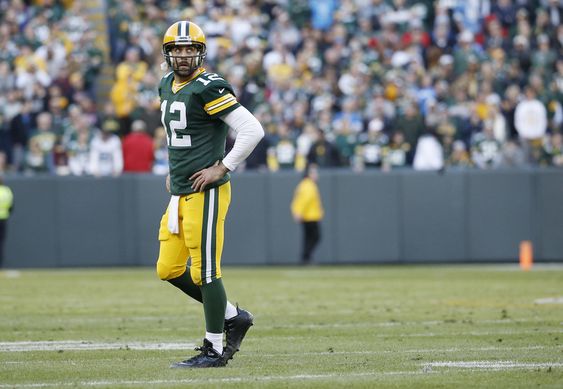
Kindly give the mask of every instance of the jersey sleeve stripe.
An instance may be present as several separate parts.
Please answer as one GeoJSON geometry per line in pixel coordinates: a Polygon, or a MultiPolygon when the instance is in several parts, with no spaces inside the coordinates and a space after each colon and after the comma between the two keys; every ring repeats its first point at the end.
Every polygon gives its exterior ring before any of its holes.
{"type": "Polygon", "coordinates": [[[230,98],[225,99],[219,103],[208,107],[207,108],[206,110],[209,111],[213,110],[233,100],[235,100],[234,96],[228,97],[230,98]]]}
{"type": "Polygon", "coordinates": [[[213,115],[226,109],[238,103],[238,102],[233,96],[233,99],[221,104],[220,106],[212,110],[206,112],[210,115],[213,115]]]}
{"type": "Polygon", "coordinates": [[[223,101],[230,98],[234,98],[234,96],[230,93],[229,93],[224,96],[222,96],[206,104],[205,104],[204,108],[206,111],[212,109],[217,105],[223,101]]]}

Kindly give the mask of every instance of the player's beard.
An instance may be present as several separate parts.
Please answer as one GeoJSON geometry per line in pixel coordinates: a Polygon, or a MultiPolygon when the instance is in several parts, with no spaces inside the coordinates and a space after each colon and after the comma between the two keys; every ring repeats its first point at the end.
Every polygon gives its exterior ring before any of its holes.
{"type": "Polygon", "coordinates": [[[174,72],[179,76],[185,78],[190,76],[198,67],[198,59],[197,55],[192,57],[172,57],[172,63],[174,72]]]}

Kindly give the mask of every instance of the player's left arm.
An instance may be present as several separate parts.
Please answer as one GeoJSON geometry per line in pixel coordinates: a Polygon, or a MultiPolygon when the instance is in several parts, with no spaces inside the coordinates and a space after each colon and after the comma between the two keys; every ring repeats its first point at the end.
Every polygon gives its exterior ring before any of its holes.
{"type": "Polygon", "coordinates": [[[261,125],[254,115],[241,105],[221,118],[236,134],[234,146],[222,161],[218,161],[215,165],[197,172],[189,178],[194,181],[191,187],[198,192],[204,190],[206,186],[220,179],[226,174],[234,169],[249,156],[256,146],[264,136],[264,131],[261,125]]]}
{"type": "Polygon", "coordinates": [[[260,123],[252,113],[248,111],[245,107],[241,106],[221,118],[236,134],[234,146],[221,162],[230,171],[235,170],[241,162],[247,158],[264,136],[264,131],[260,123]]]}

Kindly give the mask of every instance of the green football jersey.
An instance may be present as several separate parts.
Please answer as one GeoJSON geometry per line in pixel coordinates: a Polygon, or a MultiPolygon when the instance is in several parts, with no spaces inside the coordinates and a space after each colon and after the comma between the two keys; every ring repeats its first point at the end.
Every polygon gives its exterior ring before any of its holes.
{"type": "MultiPolygon", "coordinates": [[[[196,172],[213,165],[224,158],[228,126],[219,118],[240,106],[236,99],[231,85],[219,75],[206,72],[202,69],[200,74],[186,84],[181,84],[174,92],[173,87],[174,76],[172,72],[164,76],[160,82],[159,91],[161,106],[161,120],[167,134],[171,183],[171,194],[176,195],[186,195],[194,192],[191,187],[193,182],[188,179],[196,172]]],[[[207,189],[221,185],[229,180],[229,173],[220,180],[206,187],[207,189]]]]}

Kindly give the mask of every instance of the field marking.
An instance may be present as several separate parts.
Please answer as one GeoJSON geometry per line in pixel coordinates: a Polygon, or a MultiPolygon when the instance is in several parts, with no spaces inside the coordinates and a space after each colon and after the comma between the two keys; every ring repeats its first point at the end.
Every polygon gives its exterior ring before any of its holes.
{"type": "Polygon", "coordinates": [[[0,352],[13,352],[36,351],[57,351],[61,350],[70,351],[78,351],[85,350],[89,351],[100,350],[186,350],[193,349],[196,345],[193,343],[164,343],[160,342],[156,343],[142,342],[121,342],[117,343],[103,342],[96,342],[73,340],[65,341],[40,341],[0,342],[0,352]]]}
{"type": "Polygon", "coordinates": [[[534,363],[530,363],[510,361],[441,361],[422,364],[424,370],[428,371],[428,368],[437,367],[473,369],[497,370],[520,369],[531,369],[555,367],[563,367],[563,363],[555,362],[534,363]]]}
{"type": "MultiPolygon", "coordinates": [[[[516,331],[478,331],[460,332],[458,336],[478,336],[521,335],[544,333],[557,334],[563,333],[563,329],[548,328],[546,329],[542,329],[542,333],[536,330],[516,331]]],[[[442,337],[449,336],[452,334],[444,333],[439,333],[427,332],[425,333],[401,334],[391,333],[386,333],[373,335],[372,337],[389,339],[394,338],[414,338],[419,337],[423,338],[426,337],[430,338],[435,337],[442,337]]],[[[301,340],[305,336],[276,336],[276,340],[301,340]]],[[[260,339],[249,337],[251,338],[245,340],[245,342],[251,342],[260,341],[260,339]]]]}
{"type": "MultiPolygon", "coordinates": [[[[189,350],[195,347],[195,343],[173,343],[159,342],[155,343],[145,342],[125,342],[121,343],[101,342],[97,342],[74,340],[67,340],[65,341],[30,341],[0,342],[0,352],[56,351],[62,350],[69,351],[123,350],[160,350],[164,351],[179,350],[189,350]]],[[[556,346],[547,346],[536,345],[532,346],[510,347],[497,347],[491,346],[487,347],[467,348],[438,348],[397,350],[355,351],[329,351],[289,353],[281,353],[261,354],[261,357],[279,357],[305,355],[371,355],[405,353],[430,353],[472,351],[476,352],[491,351],[537,350],[552,349],[559,348],[556,346]]]]}
{"type": "Polygon", "coordinates": [[[551,297],[549,298],[543,298],[534,300],[534,303],[537,304],[563,304],[563,297],[551,297]]]}
{"type": "Polygon", "coordinates": [[[495,371],[513,369],[531,369],[555,367],[563,367],[563,363],[527,363],[511,361],[440,361],[422,364],[421,369],[416,371],[400,371],[380,372],[315,374],[304,374],[284,376],[236,377],[196,379],[154,380],[116,380],[92,381],[27,383],[19,384],[0,384],[0,388],[32,388],[82,386],[90,387],[101,386],[113,386],[117,385],[130,386],[140,385],[144,386],[190,384],[262,382],[297,380],[349,379],[354,378],[396,376],[408,376],[436,374],[432,369],[438,367],[471,369],[476,371],[481,370],[491,370],[495,371]]]}
{"type": "MultiPolygon", "coordinates": [[[[332,351],[310,352],[290,353],[260,354],[260,357],[278,357],[283,356],[292,357],[302,355],[318,356],[319,355],[374,355],[397,354],[437,353],[468,352],[502,351],[542,350],[549,349],[558,349],[559,347],[555,346],[551,347],[539,346],[524,346],[520,347],[508,347],[504,348],[500,347],[489,347],[467,348],[441,348],[419,349],[397,350],[364,351],[332,351]]],[[[237,357],[251,357],[244,354],[242,354],[237,357]]]]}
{"type": "Polygon", "coordinates": [[[374,322],[339,323],[313,324],[308,324],[286,325],[282,324],[269,326],[265,326],[261,325],[260,328],[267,329],[283,329],[302,328],[307,329],[340,328],[360,328],[383,327],[418,326],[433,326],[455,324],[455,325],[462,324],[474,325],[485,324],[501,324],[524,323],[545,323],[545,320],[541,319],[496,319],[482,320],[460,319],[456,319],[455,322],[449,322],[445,319],[443,320],[419,321],[396,321],[374,322]]]}
{"type": "Polygon", "coordinates": [[[32,388],[55,387],[60,387],[99,386],[132,385],[141,385],[145,387],[153,385],[201,384],[226,383],[263,382],[274,381],[297,380],[312,380],[333,379],[344,378],[342,379],[372,377],[397,376],[404,376],[425,375],[433,372],[419,371],[401,371],[379,372],[347,373],[309,374],[305,374],[282,376],[261,376],[237,377],[191,379],[149,380],[117,380],[95,381],[56,382],[52,383],[45,382],[41,383],[15,384],[0,384],[0,388],[32,388]]]}
{"type": "Polygon", "coordinates": [[[6,278],[17,278],[21,277],[21,272],[17,270],[6,270],[4,271],[0,271],[0,275],[2,275],[6,278]]]}
{"type": "MultiPolygon", "coordinates": [[[[546,324],[544,319],[539,318],[527,319],[499,319],[473,320],[469,319],[455,319],[455,322],[450,322],[446,319],[440,320],[414,321],[393,321],[342,323],[330,323],[320,324],[316,323],[308,324],[288,324],[266,325],[260,325],[260,329],[271,330],[300,328],[304,329],[359,328],[367,328],[380,327],[385,328],[407,326],[426,326],[453,325],[465,324],[470,325],[502,324],[525,323],[529,323],[546,324]]],[[[129,316],[125,321],[121,318],[68,318],[51,321],[52,325],[63,323],[65,324],[74,323],[96,323],[100,322],[107,323],[118,323],[121,325],[128,325],[137,321],[159,321],[163,318],[156,316],[129,316]]],[[[19,319],[9,320],[5,321],[9,325],[19,325],[19,319]]],[[[160,326],[154,330],[172,330],[176,328],[172,327],[164,327],[160,326]]],[[[41,332],[45,330],[36,330],[30,329],[25,332],[41,332]]],[[[4,298],[0,295],[0,300],[4,298]]]]}

